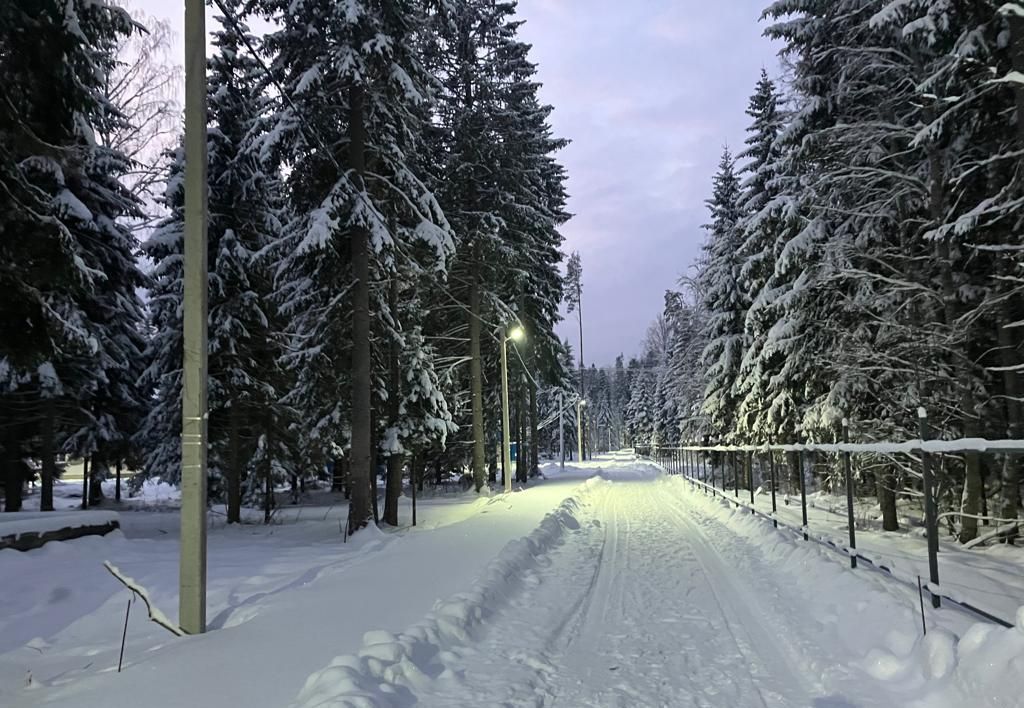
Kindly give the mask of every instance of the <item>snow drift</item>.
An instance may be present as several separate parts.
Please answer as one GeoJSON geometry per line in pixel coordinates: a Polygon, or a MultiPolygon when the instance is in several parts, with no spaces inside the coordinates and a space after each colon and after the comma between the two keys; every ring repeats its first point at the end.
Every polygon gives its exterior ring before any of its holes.
{"type": "Polygon", "coordinates": [[[339,656],[326,667],[310,676],[292,706],[298,708],[377,708],[407,706],[415,701],[411,689],[422,687],[434,679],[455,676],[447,664],[452,649],[469,643],[476,629],[529,583],[534,571],[541,566],[543,556],[562,543],[566,535],[580,529],[578,513],[594,490],[609,483],[595,478],[583,483],[528,535],[508,543],[487,567],[472,589],[439,602],[425,619],[399,634],[377,631],[365,633],[362,648],[355,654],[339,656]]]}

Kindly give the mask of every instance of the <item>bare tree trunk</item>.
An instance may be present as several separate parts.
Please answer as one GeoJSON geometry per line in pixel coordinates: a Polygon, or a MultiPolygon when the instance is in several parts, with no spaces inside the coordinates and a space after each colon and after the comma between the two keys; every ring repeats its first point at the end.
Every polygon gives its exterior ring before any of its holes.
{"type": "MultiPolygon", "coordinates": [[[[368,525],[373,514],[369,492],[372,480],[371,463],[373,442],[371,419],[371,385],[372,363],[370,332],[369,293],[370,265],[368,232],[361,224],[350,228],[352,271],[355,282],[353,292],[352,341],[351,465],[352,485],[352,497],[349,509],[349,534],[354,533],[368,525]]],[[[364,86],[356,85],[350,89],[349,164],[356,189],[362,190],[365,165],[364,86]]]]}
{"type": "Polygon", "coordinates": [[[121,498],[122,468],[122,462],[119,458],[115,464],[115,501],[120,502],[121,498]]]}
{"type": "Polygon", "coordinates": [[[40,511],[54,511],[53,494],[53,487],[56,470],[55,443],[55,404],[52,398],[47,398],[44,403],[45,410],[42,422],[41,439],[41,488],[40,511]]]}
{"type": "Polygon", "coordinates": [[[229,427],[228,431],[229,443],[229,452],[227,500],[227,523],[240,523],[241,493],[241,449],[239,411],[238,405],[232,405],[229,410],[229,427]]]}
{"type": "Polygon", "coordinates": [[[483,416],[480,303],[479,263],[480,249],[478,241],[473,247],[473,257],[471,281],[469,327],[470,339],[470,367],[473,441],[473,475],[475,488],[478,493],[485,484],[485,468],[484,427],[483,416]]]}

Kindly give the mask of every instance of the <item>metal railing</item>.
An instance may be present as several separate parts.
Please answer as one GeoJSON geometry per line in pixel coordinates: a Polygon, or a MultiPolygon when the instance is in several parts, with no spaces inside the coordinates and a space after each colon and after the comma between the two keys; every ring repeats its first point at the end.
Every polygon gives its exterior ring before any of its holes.
{"type": "Polygon", "coordinates": [[[845,425],[843,442],[815,444],[718,445],[641,446],[634,448],[637,454],[658,463],[669,473],[683,475],[692,486],[771,521],[774,527],[791,532],[806,541],[813,541],[848,557],[852,568],[858,568],[858,562],[899,582],[912,585],[911,578],[900,578],[886,562],[857,549],[856,500],[853,459],[855,455],[895,458],[904,470],[912,468],[919,483],[927,548],[928,581],[922,585],[935,609],[945,604],[1006,627],[1012,627],[1013,623],[962,598],[953,598],[942,590],[939,580],[939,521],[962,514],[955,511],[938,512],[935,458],[960,453],[1024,454],[1024,441],[965,438],[957,440],[929,440],[926,421],[922,418],[922,439],[897,442],[867,443],[849,443],[845,425]],[[826,534],[812,533],[809,523],[808,472],[823,468],[833,491],[841,487],[846,502],[844,510],[825,509],[826,513],[845,517],[848,537],[845,543],[826,534]],[[787,507],[798,495],[801,522],[799,527],[779,518],[779,496],[787,507]],[[766,489],[770,497],[771,512],[756,507],[755,492],[766,489]]]}

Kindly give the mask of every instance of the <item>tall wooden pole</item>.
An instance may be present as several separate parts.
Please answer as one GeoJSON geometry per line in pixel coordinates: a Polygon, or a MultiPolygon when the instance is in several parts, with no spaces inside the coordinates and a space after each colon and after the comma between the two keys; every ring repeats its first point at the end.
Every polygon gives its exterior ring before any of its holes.
{"type": "Polygon", "coordinates": [[[185,0],[185,56],[186,81],[185,104],[185,208],[183,337],[184,343],[182,421],[182,484],[179,608],[179,624],[184,631],[191,634],[203,633],[206,629],[207,431],[207,184],[206,52],[205,7],[203,0],[185,0]]]}

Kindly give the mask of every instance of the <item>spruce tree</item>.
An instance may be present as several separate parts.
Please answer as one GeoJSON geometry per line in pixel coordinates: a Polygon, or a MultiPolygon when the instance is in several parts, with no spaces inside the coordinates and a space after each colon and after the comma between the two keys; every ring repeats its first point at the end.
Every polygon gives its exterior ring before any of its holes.
{"type": "Polygon", "coordinates": [[[741,261],[741,237],[737,225],[740,218],[741,187],[730,151],[725,149],[714,179],[713,195],[707,202],[712,221],[706,226],[708,239],[704,248],[705,264],[700,276],[703,305],[708,314],[708,343],[703,355],[708,379],[703,408],[715,433],[720,436],[729,436],[735,431],[736,415],[736,388],[740,365],[746,348],[744,320],[748,304],[740,283],[741,261]]]}

